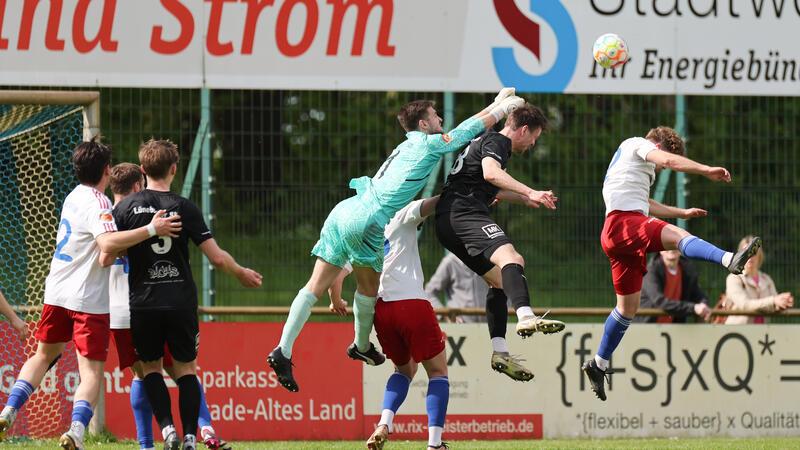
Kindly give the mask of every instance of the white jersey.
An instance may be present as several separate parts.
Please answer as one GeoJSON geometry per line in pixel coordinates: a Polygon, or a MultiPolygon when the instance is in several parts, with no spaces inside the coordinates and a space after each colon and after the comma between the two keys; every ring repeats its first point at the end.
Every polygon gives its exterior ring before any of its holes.
{"type": "Polygon", "coordinates": [[[657,144],[638,136],[624,141],[616,151],[608,168],[603,187],[603,195],[606,207],[606,216],[614,210],[625,211],[639,211],[646,215],[649,215],[649,207],[650,189],[655,179],[655,164],[646,160],[647,155],[652,151],[658,149],[657,144]]]}
{"type": "Polygon", "coordinates": [[[109,292],[110,314],[110,329],[130,329],[130,321],[129,290],[128,277],[129,265],[127,255],[116,259],[110,270],[109,292]]]}
{"type": "Polygon", "coordinates": [[[417,200],[398,211],[385,228],[384,258],[383,271],[380,277],[380,285],[378,295],[383,301],[392,301],[428,298],[423,286],[424,278],[419,253],[417,235],[418,226],[426,219],[421,216],[421,206],[424,200],[417,200]]]}
{"type": "Polygon", "coordinates": [[[73,311],[97,314],[105,314],[109,312],[109,272],[99,264],[100,250],[96,243],[95,239],[102,234],[117,230],[111,211],[111,202],[104,194],[91,187],[79,185],[65,198],[56,239],[56,246],[45,288],[44,303],[65,308],[73,311]]]}

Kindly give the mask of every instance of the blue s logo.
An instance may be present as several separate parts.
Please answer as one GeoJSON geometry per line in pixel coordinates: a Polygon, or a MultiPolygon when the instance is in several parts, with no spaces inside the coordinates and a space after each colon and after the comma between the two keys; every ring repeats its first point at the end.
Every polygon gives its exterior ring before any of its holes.
{"type": "MultiPolygon", "coordinates": [[[[522,69],[515,59],[512,47],[494,47],[492,53],[495,69],[503,85],[515,87],[519,91],[552,92],[563,92],[571,80],[577,64],[577,34],[571,17],[559,0],[530,0],[530,10],[545,20],[554,30],[558,43],[558,53],[555,62],[548,72],[540,75],[533,75],[522,69]]],[[[514,0],[494,0],[494,6],[502,24],[514,39],[533,53],[536,58],[541,61],[540,42],[540,26],[524,15],[516,6],[514,0]]]]}

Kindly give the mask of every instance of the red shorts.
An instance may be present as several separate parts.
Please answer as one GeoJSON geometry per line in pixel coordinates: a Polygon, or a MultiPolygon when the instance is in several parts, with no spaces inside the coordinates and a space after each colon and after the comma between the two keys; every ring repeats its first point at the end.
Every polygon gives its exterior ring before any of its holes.
{"type": "Polygon", "coordinates": [[[648,217],[639,212],[623,211],[613,211],[606,217],[601,236],[601,245],[610,262],[615,292],[620,295],[627,295],[641,291],[643,278],[647,271],[646,254],[664,250],[661,237],[662,229],[669,224],[657,218],[648,217]]]}
{"type": "MultiPolygon", "coordinates": [[[[140,360],[134,348],[131,330],[129,329],[111,329],[112,335],[118,354],[119,368],[124,369],[132,366],[136,362],[140,360]]],[[[173,364],[173,360],[167,346],[165,345],[162,363],[163,367],[171,367],[173,364]]]]}
{"type": "Polygon", "coordinates": [[[76,350],[83,356],[92,360],[105,361],[107,357],[110,332],[110,314],[96,314],[73,311],[59,306],[45,304],[34,335],[37,340],[44,343],[64,343],[72,340],[75,344],[76,350]]]}
{"type": "Polygon", "coordinates": [[[430,302],[426,300],[415,299],[386,302],[378,298],[375,311],[374,326],[383,352],[398,366],[406,364],[412,359],[416,362],[422,362],[433,358],[445,349],[445,336],[440,327],[430,302]]]}

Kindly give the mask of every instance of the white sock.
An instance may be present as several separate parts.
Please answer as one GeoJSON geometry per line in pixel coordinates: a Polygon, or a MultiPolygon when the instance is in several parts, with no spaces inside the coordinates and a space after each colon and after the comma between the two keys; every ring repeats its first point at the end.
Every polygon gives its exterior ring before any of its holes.
{"type": "Polygon", "coordinates": [[[604,359],[599,356],[600,355],[595,355],[594,359],[598,367],[599,368],[604,371],[608,369],[609,364],[609,360],[604,359]]]}
{"type": "Polygon", "coordinates": [[[492,347],[494,352],[509,353],[507,345],[506,339],[502,337],[495,337],[491,339],[492,347]]]}
{"type": "Polygon", "coordinates": [[[85,432],[85,425],[81,422],[77,421],[73,421],[70,427],[70,431],[73,431],[80,440],[83,440],[85,432]]]}
{"type": "Polygon", "coordinates": [[[442,437],[443,427],[431,426],[429,428],[429,437],[428,446],[435,447],[441,445],[442,441],[442,437]]]}
{"type": "Polygon", "coordinates": [[[380,420],[379,425],[386,425],[390,433],[394,432],[393,431],[393,419],[395,414],[392,410],[388,409],[383,409],[380,420]]]}
{"type": "Polygon", "coordinates": [[[517,309],[516,308],[516,312],[518,319],[520,321],[532,316],[535,317],[535,315],[533,312],[531,307],[527,306],[524,306],[517,309]]]}
{"type": "Polygon", "coordinates": [[[730,264],[734,255],[734,254],[730,252],[726,252],[722,258],[722,265],[727,268],[730,264]]]}
{"type": "Polygon", "coordinates": [[[161,430],[163,439],[166,440],[170,433],[172,433],[176,432],[174,425],[169,425],[161,430]]]}

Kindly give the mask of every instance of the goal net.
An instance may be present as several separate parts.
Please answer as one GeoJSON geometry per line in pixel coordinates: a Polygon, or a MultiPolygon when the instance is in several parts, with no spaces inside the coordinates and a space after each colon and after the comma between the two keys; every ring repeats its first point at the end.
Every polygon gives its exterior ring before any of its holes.
{"type": "MultiPolygon", "coordinates": [[[[6,320],[0,321],[0,407],[5,404],[16,377],[26,359],[35,351],[36,342],[33,336],[43,300],[45,281],[56,244],[55,240],[64,199],[77,183],[71,164],[72,150],[89,132],[85,99],[68,92],[49,98],[33,91],[17,93],[16,97],[0,90],[0,288],[21,318],[28,323],[30,336],[25,343],[6,320]],[[75,104],[41,104],[53,101],[75,104]]],[[[43,382],[20,413],[8,436],[27,437],[48,437],[60,434],[69,428],[72,401],[79,379],[74,346],[69,344],[61,359],[47,374],[43,382]]]]}

